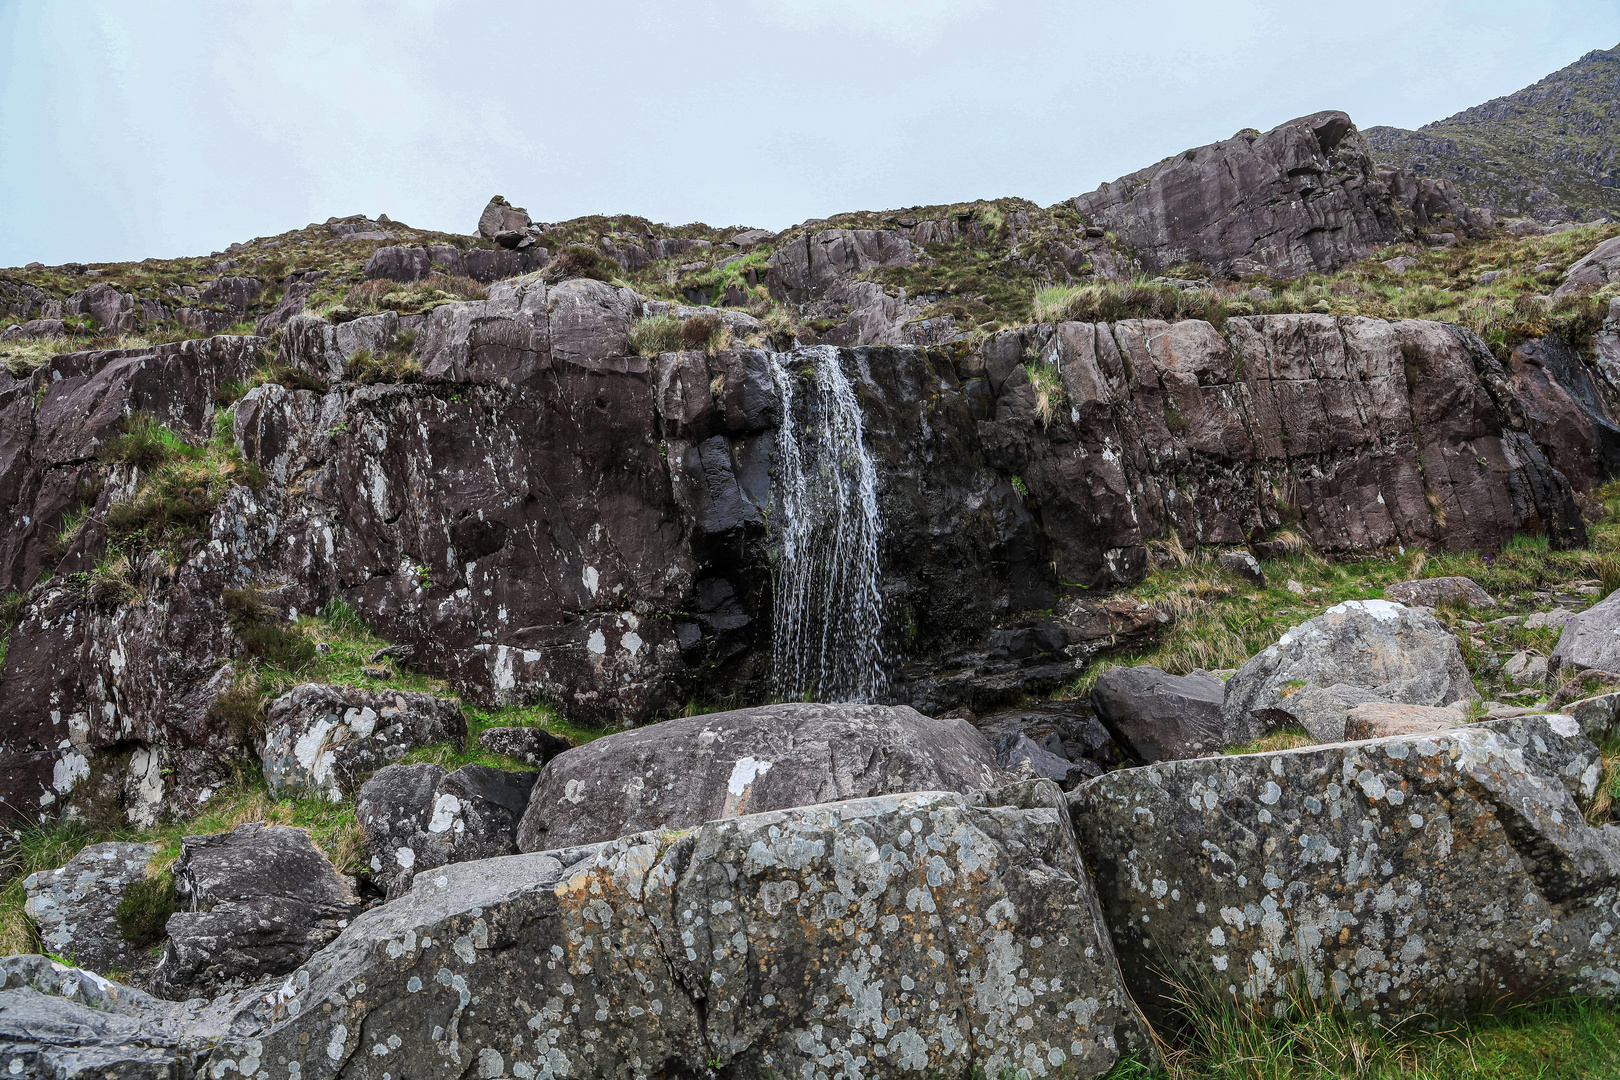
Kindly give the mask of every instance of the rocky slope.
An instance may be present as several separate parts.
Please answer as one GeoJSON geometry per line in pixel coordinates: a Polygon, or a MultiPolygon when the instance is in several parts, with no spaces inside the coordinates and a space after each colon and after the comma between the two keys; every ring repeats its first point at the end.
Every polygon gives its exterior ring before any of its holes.
{"type": "Polygon", "coordinates": [[[1620,217],[1620,95],[1620,49],[1595,50],[1531,86],[1411,131],[1383,126],[1366,129],[1366,143],[1375,159],[1431,179],[1449,181],[1469,204],[1486,208],[1499,215],[1533,217],[1545,222],[1620,217]]]}

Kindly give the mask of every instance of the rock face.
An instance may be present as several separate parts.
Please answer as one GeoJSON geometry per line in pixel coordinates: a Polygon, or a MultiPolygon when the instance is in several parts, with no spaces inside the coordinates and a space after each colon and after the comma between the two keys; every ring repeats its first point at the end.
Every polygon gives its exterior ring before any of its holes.
{"type": "Polygon", "coordinates": [[[1221,680],[1202,672],[1184,676],[1170,675],[1151,665],[1107,669],[1098,678],[1090,697],[1099,719],[1135,762],[1143,763],[1216,754],[1227,745],[1223,738],[1222,709],[1226,690],[1221,680]]]}
{"type": "Polygon", "coordinates": [[[1495,600],[1476,583],[1467,577],[1442,577],[1399,582],[1384,588],[1384,599],[1408,606],[1437,607],[1442,603],[1477,608],[1496,606],[1495,600]]]}
{"type": "Polygon", "coordinates": [[[26,913],[34,920],[45,952],[71,959],[76,965],[97,973],[134,971],[144,961],[123,938],[116,913],[129,885],[147,877],[147,868],[158,851],[156,844],[111,842],[86,846],[62,868],[32,874],[24,881],[26,913]]]}
{"type": "Polygon", "coordinates": [[[1170,963],[1178,976],[1268,1011],[1303,993],[1363,1015],[1388,1018],[1451,1012],[1530,997],[1555,984],[1563,992],[1612,996],[1619,987],[1620,945],[1604,930],[1620,897],[1620,841],[1613,826],[1589,827],[1581,816],[1602,775],[1597,752],[1572,717],[1549,716],[1497,721],[1447,732],[1258,755],[1171,762],[1105,775],[1070,794],[1071,812],[1133,995],[1151,1015],[1163,1015],[1167,987],[1154,970],[1170,963]]]}
{"type": "Polygon", "coordinates": [[[1220,275],[1236,277],[1261,273],[1286,278],[1309,272],[1330,272],[1406,235],[1416,188],[1406,196],[1407,221],[1389,183],[1381,178],[1350,118],[1342,112],[1322,112],[1288,122],[1264,134],[1248,131],[1225,141],[1187,151],[1072,200],[1072,205],[1089,223],[1116,231],[1152,271],[1193,263],[1220,275]]]}
{"type": "Polygon", "coordinates": [[[172,869],[179,911],[168,919],[169,940],[153,981],[154,992],[177,999],[208,995],[292,971],[340,932],[360,908],[352,880],[338,873],[302,829],[249,823],[227,833],[183,838],[181,856],[172,869]]]}
{"type": "Polygon", "coordinates": [[[905,707],[793,703],[671,720],[648,728],[605,736],[556,757],[540,774],[518,833],[518,847],[526,852],[568,847],[661,827],[688,828],[710,820],[839,800],[919,790],[967,791],[996,786],[1003,779],[993,751],[976,729],[963,720],[934,720],[905,707]]]}
{"type": "Polygon", "coordinates": [[[267,787],[276,798],[291,794],[323,797],[336,801],[354,794],[367,774],[397,761],[412,749],[441,742],[462,742],[466,736],[466,721],[458,702],[423,693],[404,691],[369,692],[347,687],[305,683],[271,702],[266,711],[266,731],[261,756],[267,787]]]}
{"type": "Polygon", "coordinates": [[[374,879],[391,901],[406,893],[416,875],[452,863],[517,854],[516,828],[527,807],[537,774],[530,772],[509,772],[484,766],[469,765],[450,772],[435,764],[392,765],[375,773],[360,790],[355,812],[366,839],[366,854],[374,879]]]}
{"type": "Polygon", "coordinates": [[[1548,658],[1547,667],[1553,673],[1592,670],[1620,672],[1620,590],[1584,611],[1573,615],[1565,621],[1556,647],[1548,658]]]}
{"type": "Polygon", "coordinates": [[[293,978],[277,1018],[218,1046],[208,1066],[255,1075],[263,1062],[297,1063],[303,1080],[427,1068],[487,1075],[609,1077],[696,1074],[706,1068],[757,1080],[839,1069],[875,1080],[906,1075],[1027,1070],[1034,1077],[1103,1075],[1127,1049],[1147,1050],[1146,1032],[1123,987],[1056,787],[1034,782],[991,793],[890,796],[714,822],[668,844],[655,835],[631,837],[600,847],[459,864],[418,879],[409,896],[367,913],[293,978]]]}
{"type": "Polygon", "coordinates": [[[1477,696],[1456,640],[1431,614],[1382,600],[1346,601],[1286,632],[1277,642],[1249,660],[1226,684],[1222,718],[1226,738],[1238,743],[1255,739],[1277,724],[1297,721],[1278,708],[1285,699],[1308,686],[1330,688],[1342,683],[1361,688],[1385,702],[1435,706],[1477,696]]]}

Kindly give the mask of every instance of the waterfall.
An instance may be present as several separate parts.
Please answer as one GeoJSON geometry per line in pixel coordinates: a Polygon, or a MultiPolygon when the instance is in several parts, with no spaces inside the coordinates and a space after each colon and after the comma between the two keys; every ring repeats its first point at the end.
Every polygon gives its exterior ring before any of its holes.
{"type": "Polygon", "coordinates": [[[787,354],[770,354],[771,375],[782,406],[782,421],[776,437],[775,494],[770,530],[780,552],[773,568],[774,609],[772,653],[776,694],[783,700],[874,702],[884,685],[878,558],[879,519],[875,464],[864,443],[862,416],[854,388],[841,368],[837,348],[819,346],[787,354]]]}

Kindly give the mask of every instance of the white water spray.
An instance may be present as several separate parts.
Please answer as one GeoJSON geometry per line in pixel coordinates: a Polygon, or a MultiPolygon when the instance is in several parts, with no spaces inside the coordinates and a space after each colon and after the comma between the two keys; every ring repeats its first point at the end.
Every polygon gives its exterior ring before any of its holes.
{"type": "Polygon", "coordinates": [[[776,438],[776,479],[772,529],[780,543],[780,557],[774,568],[773,668],[776,694],[784,700],[874,702],[884,685],[878,557],[880,523],[876,493],[876,467],[864,444],[862,416],[854,388],[840,367],[837,348],[820,346],[788,354],[771,354],[771,375],[782,404],[782,422],[776,438]]]}

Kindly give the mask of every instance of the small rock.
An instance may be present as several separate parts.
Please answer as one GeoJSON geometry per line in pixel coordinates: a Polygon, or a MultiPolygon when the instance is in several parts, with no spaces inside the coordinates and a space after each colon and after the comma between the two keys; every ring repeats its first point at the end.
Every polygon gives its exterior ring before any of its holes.
{"type": "Polygon", "coordinates": [[[1217,753],[1228,744],[1222,738],[1221,710],[1225,692],[1223,683],[1207,673],[1174,676],[1152,665],[1106,669],[1099,677],[1090,696],[1099,719],[1134,761],[1148,763],[1156,761],[1195,758],[1217,753]]]}
{"type": "Polygon", "coordinates": [[[1496,601],[1476,583],[1467,577],[1441,577],[1398,582],[1383,589],[1385,599],[1412,606],[1435,608],[1442,603],[1473,608],[1496,606],[1496,601]]]}
{"type": "Polygon", "coordinates": [[[1502,672],[1516,684],[1521,686],[1544,682],[1547,672],[1547,661],[1545,657],[1528,655],[1524,650],[1516,653],[1503,664],[1502,672]]]}
{"type": "Polygon", "coordinates": [[[1217,559],[1217,564],[1221,570],[1233,574],[1258,587],[1265,587],[1265,578],[1261,566],[1251,553],[1244,551],[1229,551],[1220,553],[1217,559]]]}
{"type": "Polygon", "coordinates": [[[1478,286],[1487,286],[1505,277],[1507,273],[1506,271],[1487,271],[1478,275],[1476,282],[1478,286]]]}
{"type": "Polygon", "coordinates": [[[1418,265],[1419,259],[1407,256],[1401,256],[1382,261],[1382,265],[1397,274],[1403,275],[1411,267],[1418,265]]]}
{"type": "Polygon", "coordinates": [[[392,678],[392,671],[388,668],[384,666],[368,666],[361,667],[362,674],[370,678],[381,680],[387,680],[392,678]]]}
{"type": "Polygon", "coordinates": [[[1306,595],[1307,591],[1303,584],[1294,579],[1288,579],[1285,583],[1285,588],[1290,592],[1302,596],[1306,595]]]}
{"type": "Polygon", "coordinates": [[[487,752],[514,758],[536,767],[542,766],[552,758],[572,748],[572,743],[567,739],[534,727],[496,727],[487,729],[479,733],[478,742],[481,748],[487,752]]]}
{"type": "Polygon", "coordinates": [[[86,846],[62,868],[33,873],[24,882],[26,912],[36,924],[44,950],[69,959],[79,967],[102,974],[112,971],[133,971],[144,960],[124,940],[115,915],[129,885],[146,878],[148,865],[157,852],[157,844],[110,842],[86,846]]]}
{"type": "Polygon", "coordinates": [[[1523,625],[1527,629],[1557,628],[1562,627],[1570,620],[1574,613],[1561,607],[1557,607],[1549,611],[1534,613],[1526,617],[1523,625]]]}
{"type": "Polygon", "coordinates": [[[1353,707],[1347,715],[1344,741],[1352,742],[1398,735],[1412,735],[1444,731],[1457,727],[1463,718],[1454,709],[1376,702],[1370,702],[1353,707]]]}
{"type": "Polygon", "coordinates": [[[1511,627],[1519,625],[1524,622],[1524,616],[1518,615],[1510,615],[1491,620],[1490,625],[1511,627]]]}
{"type": "Polygon", "coordinates": [[[404,659],[414,656],[414,646],[402,644],[393,644],[375,651],[369,658],[369,663],[376,664],[387,658],[404,659]]]}

